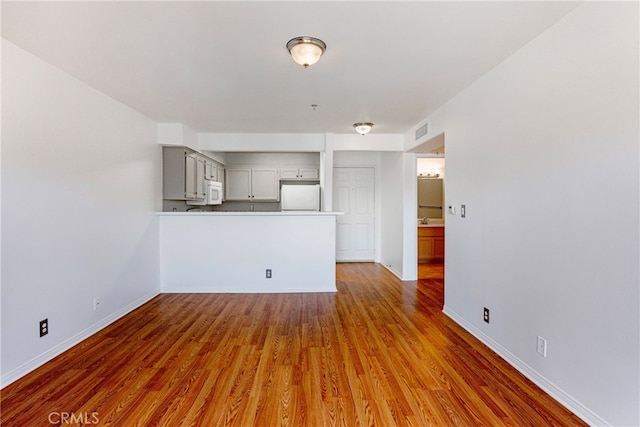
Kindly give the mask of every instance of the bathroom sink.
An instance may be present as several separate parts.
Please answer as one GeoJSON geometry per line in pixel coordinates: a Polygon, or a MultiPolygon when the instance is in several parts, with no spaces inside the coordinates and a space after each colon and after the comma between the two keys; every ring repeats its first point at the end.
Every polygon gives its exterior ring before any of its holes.
{"type": "Polygon", "coordinates": [[[429,225],[444,225],[444,219],[442,218],[427,218],[426,220],[426,224],[429,225]]]}

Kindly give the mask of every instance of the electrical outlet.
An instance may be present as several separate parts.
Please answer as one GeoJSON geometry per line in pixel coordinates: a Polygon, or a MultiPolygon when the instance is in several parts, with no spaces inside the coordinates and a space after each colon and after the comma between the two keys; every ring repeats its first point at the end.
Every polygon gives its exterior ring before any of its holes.
{"type": "Polygon", "coordinates": [[[48,319],[44,319],[39,322],[39,329],[40,337],[42,337],[48,334],[49,330],[48,325],[48,319]]]}
{"type": "Polygon", "coordinates": [[[272,278],[272,270],[270,269],[266,269],[266,278],[268,279],[272,278]]]}
{"type": "Polygon", "coordinates": [[[537,352],[544,357],[547,357],[547,341],[543,337],[539,336],[537,338],[537,352]]]}
{"type": "Polygon", "coordinates": [[[98,297],[94,297],[93,302],[93,309],[96,310],[97,310],[100,304],[100,301],[98,297]]]}
{"type": "Polygon", "coordinates": [[[483,318],[484,322],[489,323],[490,323],[490,310],[486,307],[484,307],[483,316],[483,318]]]}

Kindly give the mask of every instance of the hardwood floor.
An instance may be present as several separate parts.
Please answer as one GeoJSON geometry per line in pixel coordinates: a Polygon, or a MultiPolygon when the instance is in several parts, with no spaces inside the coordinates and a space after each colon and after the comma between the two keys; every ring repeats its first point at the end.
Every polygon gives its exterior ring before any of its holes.
{"type": "Polygon", "coordinates": [[[291,294],[163,294],[1,391],[1,426],[47,426],[59,423],[65,412],[72,425],[155,426],[201,425],[206,426],[358,426],[427,426],[431,425],[488,426],[586,425],[442,314],[443,292],[442,277],[402,283],[380,265],[355,263],[337,265],[337,293],[291,294]]]}
{"type": "Polygon", "coordinates": [[[418,263],[418,279],[435,279],[444,280],[444,263],[418,263]]]}

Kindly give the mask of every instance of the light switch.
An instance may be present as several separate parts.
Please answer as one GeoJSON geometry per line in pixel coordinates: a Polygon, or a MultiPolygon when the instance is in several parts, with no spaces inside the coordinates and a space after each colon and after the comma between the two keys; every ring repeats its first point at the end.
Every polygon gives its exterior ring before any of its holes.
{"type": "Polygon", "coordinates": [[[460,212],[461,218],[465,218],[466,216],[466,205],[464,204],[463,203],[460,207],[460,212]]]}
{"type": "Polygon", "coordinates": [[[449,205],[448,208],[448,210],[451,215],[455,215],[456,209],[455,205],[449,205]]]}

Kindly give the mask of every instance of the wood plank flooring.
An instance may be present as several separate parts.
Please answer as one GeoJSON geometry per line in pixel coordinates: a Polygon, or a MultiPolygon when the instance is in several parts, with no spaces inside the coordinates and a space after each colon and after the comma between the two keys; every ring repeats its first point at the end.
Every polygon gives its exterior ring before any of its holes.
{"type": "Polygon", "coordinates": [[[506,426],[586,425],[441,313],[444,291],[441,275],[430,273],[432,278],[403,283],[380,265],[365,263],[337,264],[337,293],[290,294],[163,294],[1,391],[1,426],[97,425],[104,426],[396,426],[506,426]]]}

